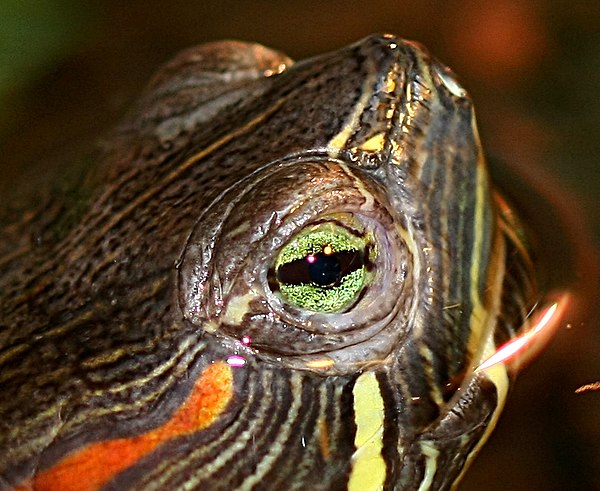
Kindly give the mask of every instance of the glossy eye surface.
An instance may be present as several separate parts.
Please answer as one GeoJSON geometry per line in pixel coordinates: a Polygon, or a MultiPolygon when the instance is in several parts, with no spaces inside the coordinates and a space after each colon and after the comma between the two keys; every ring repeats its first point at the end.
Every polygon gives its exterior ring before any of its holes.
{"type": "Polygon", "coordinates": [[[273,290],[277,290],[287,303],[314,312],[330,313],[342,311],[352,305],[371,278],[370,266],[375,255],[372,235],[344,225],[335,220],[308,226],[285,245],[278,254],[270,278],[270,285],[273,290]]]}

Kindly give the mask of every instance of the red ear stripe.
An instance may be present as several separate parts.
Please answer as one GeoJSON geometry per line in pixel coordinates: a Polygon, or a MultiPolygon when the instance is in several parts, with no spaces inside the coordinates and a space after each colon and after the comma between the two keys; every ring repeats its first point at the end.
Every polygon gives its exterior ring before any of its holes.
{"type": "Polygon", "coordinates": [[[566,292],[558,295],[558,299],[552,301],[546,306],[537,311],[529,329],[519,336],[502,345],[497,351],[478,366],[475,371],[482,371],[498,364],[505,364],[511,370],[518,370],[531,361],[546,347],[556,332],[562,324],[565,314],[569,309],[571,302],[571,294],[566,292]]]}
{"type": "Polygon", "coordinates": [[[190,395],[181,408],[163,425],[144,434],[128,438],[97,442],[68,455],[52,467],[43,471],[32,479],[16,487],[13,491],[90,491],[99,489],[117,475],[131,466],[170,439],[195,432],[210,426],[226,408],[233,394],[233,376],[231,367],[226,362],[217,362],[209,366],[204,370],[194,386],[190,395]]]}

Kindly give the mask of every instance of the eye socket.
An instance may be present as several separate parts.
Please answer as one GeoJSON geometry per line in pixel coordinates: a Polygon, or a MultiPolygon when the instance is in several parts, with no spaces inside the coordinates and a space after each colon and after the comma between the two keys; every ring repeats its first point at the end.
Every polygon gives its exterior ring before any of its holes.
{"type": "Polygon", "coordinates": [[[269,285],[273,291],[279,291],[280,296],[289,304],[314,312],[328,313],[339,312],[352,305],[373,276],[372,267],[375,251],[372,234],[363,232],[346,226],[336,221],[328,221],[322,223],[310,225],[289,241],[281,250],[269,275],[269,285]]]}

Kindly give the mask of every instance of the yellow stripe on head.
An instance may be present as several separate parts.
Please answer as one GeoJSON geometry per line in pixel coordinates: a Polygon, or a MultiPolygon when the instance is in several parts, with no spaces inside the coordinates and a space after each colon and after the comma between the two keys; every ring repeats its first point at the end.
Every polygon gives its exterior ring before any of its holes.
{"type": "Polygon", "coordinates": [[[383,445],[384,411],[384,403],[375,373],[367,372],[359,376],[353,389],[356,429],[355,442],[356,450],[352,457],[352,469],[348,485],[348,491],[374,491],[383,489],[386,475],[386,465],[381,453],[383,445]]]}

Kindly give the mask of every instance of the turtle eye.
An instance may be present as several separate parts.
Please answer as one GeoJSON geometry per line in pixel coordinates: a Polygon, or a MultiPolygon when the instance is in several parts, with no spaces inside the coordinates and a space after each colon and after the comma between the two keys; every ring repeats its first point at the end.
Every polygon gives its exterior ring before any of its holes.
{"type": "Polygon", "coordinates": [[[343,311],[353,305],[368,282],[372,275],[369,270],[375,249],[372,244],[372,236],[334,222],[325,222],[307,227],[289,241],[280,251],[269,276],[269,281],[272,291],[278,291],[283,300],[294,306],[314,312],[330,313],[343,311]]]}

